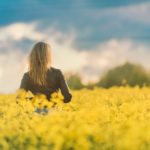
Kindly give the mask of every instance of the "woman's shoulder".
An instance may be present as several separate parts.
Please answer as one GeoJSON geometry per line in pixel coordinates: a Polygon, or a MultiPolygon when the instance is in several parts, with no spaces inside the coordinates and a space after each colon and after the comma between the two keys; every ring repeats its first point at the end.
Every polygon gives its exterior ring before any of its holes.
{"type": "Polygon", "coordinates": [[[59,68],[58,68],[51,66],[49,69],[49,71],[51,75],[56,77],[60,79],[62,78],[63,74],[61,69],[59,68]]]}
{"type": "Polygon", "coordinates": [[[24,72],[23,76],[26,77],[30,74],[29,73],[27,70],[26,72],[24,72]]]}
{"type": "MultiPolygon", "coordinates": [[[[49,69],[50,72],[54,73],[61,74],[62,72],[60,68],[58,68],[51,66],[49,69]]],[[[24,77],[29,77],[29,71],[25,71],[27,72],[24,72],[24,77]]]]}
{"type": "Polygon", "coordinates": [[[49,69],[51,71],[55,73],[60,74],[62,72],[61,69],[51,66],[49,69]]]}
{"type": "Polygon", "coordinates": [[[25,73],[24,71],[23,78],[28,79],[29,77],[29,71],[26,71],[25,73]]]}

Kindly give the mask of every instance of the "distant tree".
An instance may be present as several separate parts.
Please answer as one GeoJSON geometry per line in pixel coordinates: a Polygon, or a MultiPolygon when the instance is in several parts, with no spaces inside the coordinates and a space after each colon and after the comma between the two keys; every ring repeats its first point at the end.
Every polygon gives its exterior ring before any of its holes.
{"type": "Polygon", "coordinates": [[[69,87],[72,89],[78,89],[76,90],[83,88],[84,86],[82,83],[81,78],[79,74],[75,73],[76,74],[69,74],[67,78],[67,82],[69,87]]]}
{"type": "Polygon", "coordinates": [[[90,89],[94,89],[95,85],[95,83],[91,82],[87,83],[85,86],[84,84],[84,88],[90,89]]]}
{"type": "Polygon", "coordinates": [[[137,85],[141,86],[146,85],[150,85],[150,76],[147,72],[142,66],[138,64],[133,64],[128,62],[123,65],[119,66],[118,66],[110,70],[104,75],[102,77],[97,84],[99,86],[105,87],[107,88],[115,85],[119,86],[129,84],[127,85],[133,86],[137,85]]]}

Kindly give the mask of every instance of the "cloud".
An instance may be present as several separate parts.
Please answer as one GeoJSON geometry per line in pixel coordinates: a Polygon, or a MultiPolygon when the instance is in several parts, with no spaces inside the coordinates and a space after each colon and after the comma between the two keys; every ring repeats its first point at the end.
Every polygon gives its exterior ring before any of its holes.
{"type": "Polygon", "coordinates": [[[42,34],[38,33],[40,32],[35,31],[36,26],[36,22],[35,22],[28,24],[26,24],[21,22],[19,23],[14,23],[7,26],[1,27],[0,30],[1,35],[0,37],[0,41],[3,42],[7,41],[8,40],[12,40],[16,41],[20,40],[19,41],[25,38],[27,38],[31,40],[35,40],[35,39],[37,40],[42,38],[42,34]]]}
{"type": "Polygon", "coordinates": [[[118,65],[120,65],[126,62],[127,61],[131,62],[136,63],[142,64],[146,69],[150,70],[150,64],[149,66],[150,60],[149,62],[150,55],[149,46],[141,43],[137,43],[131,40],[127,39],[121,40],[115,39],[111,39],[100,44],[94,49],[92,49],[87,52],[86,50],[84,51],[86,58],[86,65],[83,67],[81,72],[82,72],[84,77],[85,83],[89,78],[89,74],[91,75],[90,78],[90,80],[95,81],[97,81],[103,73],[112,68],[118,65]]]}
{"type": "Polygon", "coordinates": [[[150,11],[150,2],[141,2],[143,3],[129,5],[125,6],[115,7],[113,7],[102,9],[89,10],[88,15],[93,16],[93,18],[98,19],[110,16],[114,17],[115,16],[119,17],[117,19],[117,20],[120,19],[127,19],[129,21],[134,21],[139,22],[150,25],[150,15],[149,17],[150,11]]]}
{"type": "Polygon", "coordinates": [[[32,47],[37,41],[43,41],[47,42],[51,45],[52,49],[52,64],[54,67],[62,69],[63,72],[71,71],[80,73],[83,79],[84,83],[86,83],[89,81],[95,81],[105,72],[109,69],[115,66],[122,64],[127,61],[137,63],[141,63],[145,67],[150,70],[149,62],[150,55],[149,46],[144,44],[135,42],[130,39],[124,39],[120,40],[114,38],[101,43],[92,48],[88,49],[83,49],[81,50],[74,47],[75,40],[79,33],[74,30],[75,29],[70,30],[66,33],[61,32],[52,26],[42,29],[38,28],[38,23],[34,23],[16,23],[0,28],[0,34],[4,36],[0,38],[1,45],[0,46],[0,92],[12,92],[16,90],[19,86],[24,72],[27,71],[28,61],[27,63],[27,58],[32,47]]]}
{"type": "Polygon", "coordinates": [[[150,11],[150,3],[148,2],[146,3],[137,4],[125,7],[118,8],[116,11],[116,13],[120,14],[125,17],[129,19],[130,19],[140,22],[147,24],[150,24],[150,15],[149,17],[150,11]]]}
{"type": "Polygon", "coordinates": [[[26,55],[19,51],[9,51],[11,52],[7,53],[0,54],[0,86],[0,92],[11,92],[15,90],[14,88],[17,88],[21,79],[22,74],[26,69],[26,63],[25,59],[26,55]]]}
{"type": "Polygon", "coordinates": [[[11,92],[18,88],[20,84],[21,79],[24,72],[27,71],[27,58],[32,47],[37,41],[44,41],[50,44],[52,48],[52,57],[53,55],[52,64],[53,66],[62,69],[63,72],[68,71],[68,70],[77,71],[84,65],[85,61],[81,53],[78,52],[72,45],[74,41],[76,35],[75,35],[74,31],[68,31],[70,32],[65,34],[57,30],[52,27],[47,28],[42,31],[38,28],[38,24],[34,22],[35,23],[16,23],[3,27],[0,28],[0,33],[2,36],[0,39],[1,44],[0,47],[0,92],[11,92]],[[25,47],[23,47],[25,41],[31,41],[28,43],[26,43],[25,47]],[[26,49],[29,48],[31,49],[26,49]]]}

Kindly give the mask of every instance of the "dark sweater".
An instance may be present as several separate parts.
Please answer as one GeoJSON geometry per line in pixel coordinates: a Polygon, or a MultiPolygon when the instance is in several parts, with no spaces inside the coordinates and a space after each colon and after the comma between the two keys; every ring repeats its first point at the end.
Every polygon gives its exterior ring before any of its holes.
{"type": "Polygon", "coordinates": [[[46,86],[46,87],[35,84],[31,79],[29,75],[29,72],[25,72],[21,81],[20,88],[21,90],[21,88],[27,91],[30,90],[33,94],[37,94],[40,93],[45,94],[48,100],[50,100],[51,96],[52,93],[56,92],[60,89],[62,94],[64,97],[64,102],[66,103],[70,101],[71,101],[72,95],[70,92],[66,81],[61,70],[53,67],[51,67],[51,71],[49,68],[48,71],[48,76],[47,80],[48,86],[46,86]]]}

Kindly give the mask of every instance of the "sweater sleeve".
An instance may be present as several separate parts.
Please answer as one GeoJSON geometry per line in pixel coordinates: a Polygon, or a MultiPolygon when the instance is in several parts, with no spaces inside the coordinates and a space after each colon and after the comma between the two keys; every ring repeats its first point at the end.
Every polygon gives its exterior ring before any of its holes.
{"type": "Polygon", "coordinates": [[[67,83],[61,70],[59,68],[60,85],[60,88],[61,92],[64,97],[64,102],[67,103],[71,101],[72,95],[69,90],[68,84],[67,83]]]}

